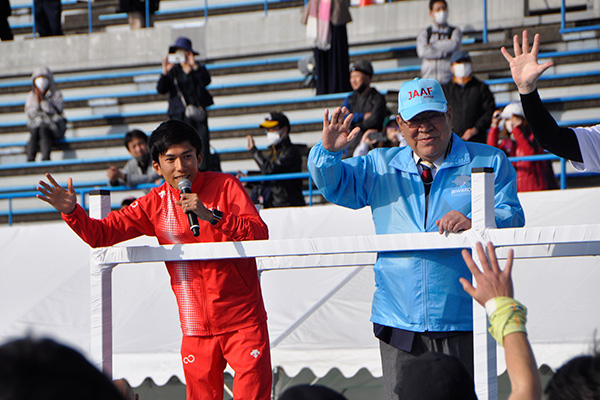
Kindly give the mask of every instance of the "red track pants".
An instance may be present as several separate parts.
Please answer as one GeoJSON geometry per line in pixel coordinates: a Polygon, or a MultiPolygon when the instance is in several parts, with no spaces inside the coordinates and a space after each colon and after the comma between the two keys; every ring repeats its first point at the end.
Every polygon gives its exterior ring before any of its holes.
{"type": "Polygon", "coordinates": [[[187,388],[187,400],[222,400],[224,393],[224,370],[227,362],[235,372],[233,387],[234,400],[270,400],[271,396],[272,375],[267,322],[259,324],[221,335],[203,337],[183,336],[181,353],[187,388]]]}

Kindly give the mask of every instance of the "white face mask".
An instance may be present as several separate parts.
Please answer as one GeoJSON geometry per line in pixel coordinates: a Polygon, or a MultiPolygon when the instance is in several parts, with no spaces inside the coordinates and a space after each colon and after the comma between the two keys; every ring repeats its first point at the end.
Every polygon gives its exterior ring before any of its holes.
{"type": "Polygon", "coordinates": [[[509,133],[512,133],[513,127],[513,125],[511,121],[510,120],[506,120],[504,124],[504,125],[506,129],[509,133]]]}
{"type": "Polygon", "coordinates": [[[454,75],[459,78],[466,78],[471,76],[472,70],[472,64],[470,63],[457,63],[459,64],[454,64],[453,67],[454,75]]]}
{"type": "Polygon", "coordinates": [[[266,131],[267,141],[269,145],[273,145],[279,142],[280,140],[280,136],[283,130],[284,129],[281,129],[277,131],[266,131]]]}
{"type": "Polygon", "coordinates": [[[439,25],[445,25],[448,19],[448,12],[446,11],[439,11],[435,13],[434,14],[434,19],[435,23],[439,25]]]}
{"type": "Polygon", "coordinates": [[[48,78],[41,76],[40,76],[34,79],[34,85],[42,92],[46,92],[49,87],[49,82],[48,78]]]}

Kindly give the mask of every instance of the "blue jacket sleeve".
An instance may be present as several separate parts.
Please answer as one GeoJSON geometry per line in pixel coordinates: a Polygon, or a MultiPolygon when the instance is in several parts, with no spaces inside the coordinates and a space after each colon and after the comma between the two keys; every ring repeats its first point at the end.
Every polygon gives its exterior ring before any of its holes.
{"type": "Polygon", "coordinates": [[[325,199],[335,204],[354,209],[362,208],[370,204],[370,196],[376,178],[373,171],[373,164],[369,155],[362,157],[355,157],[342,161],[342,152],[333,153],[327,150],[322,146],[322,142],[318,142],[311,150],[308,159],[308,169],[317,187],[325,199]]]}

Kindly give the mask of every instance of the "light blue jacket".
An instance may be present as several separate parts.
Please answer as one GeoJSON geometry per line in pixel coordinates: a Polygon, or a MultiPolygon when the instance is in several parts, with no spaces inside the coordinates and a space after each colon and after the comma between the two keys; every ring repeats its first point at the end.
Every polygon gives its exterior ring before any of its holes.
{"type": "MultiPolygon", "coordinates": [[[[341,152],[333,153],[325,150],[320,142],[310,150],[308,168],[317,186],[329,202],[354,209],[371,206],[376,234],[438,232],[436,221],[453,209],[471,218],[471,167],[493,167],[495,172],[495,219],[498,228],[524,226],[524,214],[517,196],[516,172],[502,151],[484,144],[465,142],[453,133],[453,144],[450,152],[437,172],[431,186],[427,219],[425,215],[425,197],[424,186],[409,147],[373,150],[365,156],[341,160],[341,152]]],[[[439,251],[390,252],[379,254],[374,268],[375,272],[376,289],[373,300],[371,321],[383,325],[417,332],[430,331],[472,331],[472,300],[459,283],[459,277],[472,278],[458,250],[439,251]]]]}

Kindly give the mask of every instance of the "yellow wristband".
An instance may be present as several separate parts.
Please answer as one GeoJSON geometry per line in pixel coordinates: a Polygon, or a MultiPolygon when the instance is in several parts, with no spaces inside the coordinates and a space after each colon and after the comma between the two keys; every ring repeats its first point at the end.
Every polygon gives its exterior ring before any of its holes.
{"type": "Polygon", "coordinates": [[[485,307],[489,317],[490,326],[489,331],[496,341],[502,346],[504,337],[512,333],[519,332],[527,333],[525,328],[526,322],[527,308],[515,299],[508,297],[497,297],[486,302],[485,307]]]}

